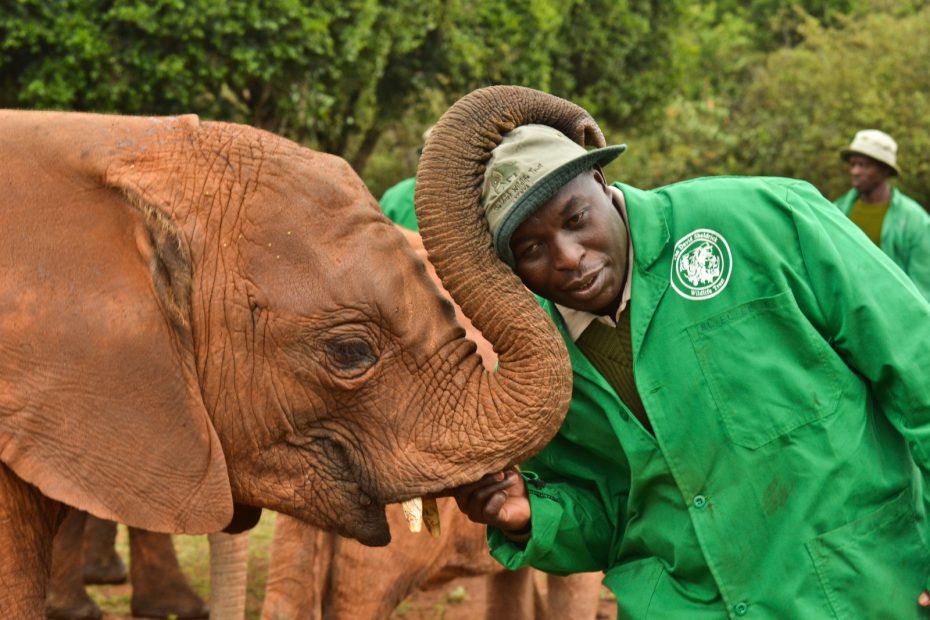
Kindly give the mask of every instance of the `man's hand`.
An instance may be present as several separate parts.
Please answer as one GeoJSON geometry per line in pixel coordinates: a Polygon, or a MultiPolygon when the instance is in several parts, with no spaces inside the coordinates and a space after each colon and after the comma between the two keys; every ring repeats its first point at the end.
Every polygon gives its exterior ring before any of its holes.
{"type": "Polygon", "coordinates": [[[918,603],[920,606],[925,608],[930,607],[930,592],[924,590],[920,595],[918,599],[918,603]]]}
{"type": "Polygon", "coordinates": [[[453,493],[459,508],[472,521],[501,529],[506,533],[519,535],[527,532],[529,528],[531,511],[524,480],[516,470],[509,470],[486,475],[478,481],[458,488],[453,493]]]}

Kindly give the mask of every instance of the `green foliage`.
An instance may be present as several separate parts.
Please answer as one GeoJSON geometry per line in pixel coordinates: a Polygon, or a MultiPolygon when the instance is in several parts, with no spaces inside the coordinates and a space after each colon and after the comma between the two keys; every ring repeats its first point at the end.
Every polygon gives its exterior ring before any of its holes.
{"type": "Polygon", "coordinates": [[[721,13],[714,3],[692,3],[685,10],[683,25],[672,41],[677,76],[676,89],[681,96],[690,100],[699,100],[711,97],[718,99],[736,97],[747,80],[751,68],[764,60],[765,53],[760,47],[756,27],[740,13],[721,13]]]}
{"type": "Polygon", "coordinates": [[[743,172],[794,176],[809,179],[831,198],[848,188],[848,176],[838,157],[839,149],[849,143],[857,129],[878,128],[892,135],[899,143],[899,162],[903,172],[900,182],[902,189],[924,205],[930,204],[930,18],[930,7],[902,18],[878,13],[844,23],[842,30],[827,30],[812,22],[803,27],[805,42],[799,48],[773,53],[755,81],[748,88],[733,117],[733,133],[741,137],[734,153],[743,172]]]}
{"type": "Polygon", "coordinates": [[[564,7],[564,19],[558,34],[558,44],[552,53],[553,67],[550,92],[582,104],[602,125],[624,127],[642,120],[664,103],[676,80],[672,67],[672,34],[677,27],[683,4],[680,0],[664,0],[660,2],[646,2],[607,0],[575,0],[559,5],[564,7]]]}
{"type": "Polygon", "coordinates": [[[639,128],[628,133],[611,132],[611,142],[628,144],[628,150],[605,170],[610,178],[625,181],[642,188],[650,188],[699,176],[738,173],[739,169],[734,157],[737,138],[730,130],[729,109],[712,98],[698,101],[678,99],[665,108],[665,116],[657,125],[639,128]]]}
{"type": "Polygon", "coordinates": [[[350,137],[364,136],[381,112],[378,88],[389,58],[423,44],[433,14],[421,2],[397,1],[389,11],[373,0],[325,0],[309,3],[292,0],[234,0],[218,3],[207,0],[69,0],[59,3],[25,0],[4,10],[0,65],[8,87],[3,105],[154,114],[196,112],[206,117],[248,123],[340,155],[348,155],[350,137]]]}
{"type": "MultiPolygon", "coordinates": [[[[580,101],[609,122],[628,122],[662,102],[669,85],[667,34],[678,12],[679,2],[643,2],[531,0],[396,0],[390,4],[371,0],[226,0],[24,0],[0,5],[0,105],[7,107],[52,108],[140,114],[198,113],[205,118],[241,122],[264,128],[312,147],[345,157],[361,174],[377,148],[384,163],[391,159],[391,143],[410,151],[419,145],[419,136],[453,100],[475,88],[496,83],[516,83],[553,92],[580,101]]],[[[405,156],[393,168],[394,180],[413,173],[405,156]]]]}
{"type": "Polygon", "coordinates": [[[873,1],[859,4],[849,17],[834,16],[832,28],[809,15],[798,29],[801,43],[766,54],[755,49],[752,28],[741,12],[721,17],[706,6],[689,6],[685,24],[676,39],[677,58],[683,75],[679,93],[656,122],[610,132],[611,141],[628,143],[631,149],[607,170],[614,177],[647,188],[698,176],[718,174],[758,174],[806,178],[832,199],[849,188],[849,177],[838,153],[860,128],[879,128],[891,134],[899,142],[899,159],[904,172],[898,183],[904,191],[925,205],[930,205],[930,8],[925,3],[873,1]]]}
{"type": "Polygon", "coordinates": [[[835,26],[847,15],[863,7],[869,0],[826,0],[754,0],[748,3],[744,0],[705,0],[699,3],[712,11],[718,20],[723,21],[735,18],[745,21],[755,33],[753,38],[758,49],[769,51],[782,47],[789,47],[798,44],[802,37],[800,30],[808,16],[813,18],[825,26],[835,26]]]}

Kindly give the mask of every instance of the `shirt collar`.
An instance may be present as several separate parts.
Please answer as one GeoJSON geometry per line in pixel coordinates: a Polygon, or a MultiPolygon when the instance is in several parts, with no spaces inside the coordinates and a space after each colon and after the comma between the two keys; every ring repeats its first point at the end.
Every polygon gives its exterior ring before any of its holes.
{"type": "Polygon", "coordinates": [[[611,193],[614,205],[616,206],[627,229],[628,249],[627,273],[619,307],[614,317],[597,315],[586,311],[578,310],[555,304],[564,321],[567,330],[572,340],[576,341],[592,322],[596,320],[615,328],[620,314],[628,305],[631,295],[632,274],[634,258],[633,240],[630,234],[629,222],[624,194],[618,188],[611,186],[608,188],[611,193]]]}

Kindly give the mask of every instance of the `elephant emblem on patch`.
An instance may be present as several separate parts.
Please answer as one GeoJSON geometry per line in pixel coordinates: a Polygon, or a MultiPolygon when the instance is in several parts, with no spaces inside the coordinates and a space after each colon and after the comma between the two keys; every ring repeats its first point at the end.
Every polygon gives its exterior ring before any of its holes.
{"type": "Polygon", "coordinates": [[[681,238],[676,244],[672,259],[671,274],[671,285],[678,294],[687,299],[700,300],[714,297],[724,289],[728,283],[732,270],[732,257],[728,243],[719,233],[708,229],[698,229],[681,238]]]}
{"type": "Polygon", "coordinates": [[[693,286],[705,285],[714,281],[720,274],[720,259],[714,255],[713,248],[709,243],[703,243],[680,258],[678,269],[693,286]]]}

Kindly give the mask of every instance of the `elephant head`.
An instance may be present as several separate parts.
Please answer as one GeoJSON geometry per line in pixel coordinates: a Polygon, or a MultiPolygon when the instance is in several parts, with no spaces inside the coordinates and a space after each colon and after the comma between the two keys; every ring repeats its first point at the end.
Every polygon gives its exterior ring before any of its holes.
{"type": "MultiPolygon", "coordinates": [[[[565,351],[554,344],[548,321],[538,311],[514,324],[494,319],[492,305],[511,314],[532,309],[531,299],[492,289],[486,307],[476,308],[501,359],[497,372],[488,372],[419,261],[345,162],[251,127],[201,121],[195,116],[150,118],[68,113],[3,111],[0,124],[0,461],[46,496],[102,517],[149,530],[194,533],[216,531],[230,523],[234,503],[267,507],[371,544],[386,544],[390,537],[383,506],[471,481],[536,452],[557,430],[570,398],[570,375],[565,351]]],[[[485,284],[473,276],[458,287],[485,284]]]]}

